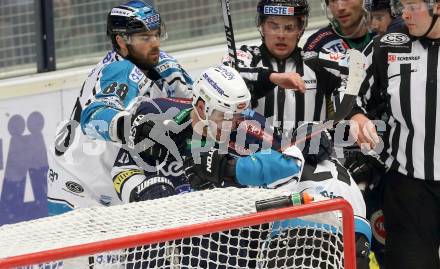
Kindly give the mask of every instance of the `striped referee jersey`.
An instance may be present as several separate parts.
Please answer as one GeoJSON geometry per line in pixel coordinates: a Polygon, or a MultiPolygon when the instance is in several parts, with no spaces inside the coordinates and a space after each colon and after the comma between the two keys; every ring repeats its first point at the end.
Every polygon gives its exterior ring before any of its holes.
{"type": "Polygon", "coordinates": [[[439,64],[439,49],[440,41],[423,38],[416,38],[409,35],[407,29],[403,28],[399,31],[388,33],[381,37],[376,38],[365,48],[364,53],[367,57],[367,74],[361,88],[360,97],[360,102],[367,112],[383,106],[388,116],[388,129],[384,138],[385,148],[382,155],[387,166],[393,170],[414,178],[440,181],[440,103],[439,84],[440,74],[438,70],[439,64]]]}
{"type": "MultiPolygon", "coordinates": [[[[253,46],[243,45],[237,52],[237,69],[248,85],[252,98],[252,108],[269,119],[271,119],[270,123],[275,130],[283,132],[285,134],[290,132],[300,123],[304,121],[324,121],[327,117],[324,98],[327,94],[337,101],[341,99],[342,94],[341,77],[348,72],[347,66],[339,65],[339,62],[345,55],[338,53],[324,54],[319,54],[312,52],[305,54],[300,48],[296,48],[289,57],[284,60],[277,60],[271,55],[265,45],[263,44],[259,46],[253,46]],[[269,79],[269,75],[275,72],[295,72],[301,75],[306,85],[306,94],[287,89],[282,88],[274,84],[269,79]]],[[[227,66],[229,63],[229,57],[227,54],[223,61],[227,66]]]]}

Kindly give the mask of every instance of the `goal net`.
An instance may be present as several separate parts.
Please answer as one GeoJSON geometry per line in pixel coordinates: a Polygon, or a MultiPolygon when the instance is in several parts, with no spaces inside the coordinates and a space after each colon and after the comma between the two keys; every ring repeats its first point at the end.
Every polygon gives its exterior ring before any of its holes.
{"type": "Polygon", "coordinates": [[[44,218],[0,227],[0,268],[42,268],[46,269],[65,268],[79,269],[92,268],[171,268],[355,268],[354,234],[353,213],[350,205],[344,199],[331,199],[278,209],[256,212],[255,202],[287,194],[283,191],[251,188],[220,188],[211,190],[195,192],[154,200],[109,207],[102,207],[78,209],[58,216],[44,218]]]}

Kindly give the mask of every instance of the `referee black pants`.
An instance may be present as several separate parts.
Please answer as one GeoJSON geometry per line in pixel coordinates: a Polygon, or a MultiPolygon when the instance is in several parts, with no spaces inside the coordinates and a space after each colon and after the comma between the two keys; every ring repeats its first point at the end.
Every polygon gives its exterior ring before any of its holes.
{"type": "Polygon", "coordinates": [[[415,179],[404,175],[397,172],[391,171],[384,176],[385,184],[384,199],[384,203],[383,207],[385,220],[386,238],[386,247],[385,261],[387,269],[440,269],[439,255],[440,237],[440,182],[415,179]]]}

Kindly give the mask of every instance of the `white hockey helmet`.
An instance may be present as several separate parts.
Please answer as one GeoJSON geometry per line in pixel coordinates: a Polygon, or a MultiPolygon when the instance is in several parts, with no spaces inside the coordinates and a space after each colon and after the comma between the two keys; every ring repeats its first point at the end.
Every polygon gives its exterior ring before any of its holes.
{"type": "Polygon", "coordinates": [[[220,65],[221,66],[212,67],[204,71],[194,84],[193,89],[193,98],[192,102],[194,109],[199,99],[203,100],[205,104],[205,118],[203,120],[195,108],[195,110],[200,120],[205,122],[205,126],[209,126],[209,121],[216,112],[222,113],[224,120],[232,120],[237,115],[241,115],[242,112],[247,109],[250,103],[251,96],[246,84],[240,74],[234,69],[228,66],[220,65]]]}

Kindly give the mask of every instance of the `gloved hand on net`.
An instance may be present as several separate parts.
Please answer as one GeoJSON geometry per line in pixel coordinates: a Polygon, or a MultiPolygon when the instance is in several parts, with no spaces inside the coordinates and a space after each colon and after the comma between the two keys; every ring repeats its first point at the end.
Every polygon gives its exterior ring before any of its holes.
{"type": "Polygon", "coordinates": [[[228,154],[221,153],[218,149],[212,148],[207,152],[201,152],[199,157],[194,158],[192,157],[186,159],[184,163],[184,174],[191,186],[193,188],[197,190],[209,189],[210,188],[219,187],[223,184],[224,180],[228,178],[233,182],[235,175],[235,167],[234,160],[229,159],[228,154]]]}

